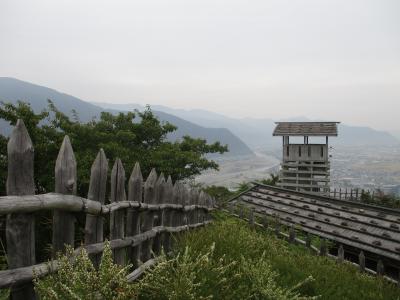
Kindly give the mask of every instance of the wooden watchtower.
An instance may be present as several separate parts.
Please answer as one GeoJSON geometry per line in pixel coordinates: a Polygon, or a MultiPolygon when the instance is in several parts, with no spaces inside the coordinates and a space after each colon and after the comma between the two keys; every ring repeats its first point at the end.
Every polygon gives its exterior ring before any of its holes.
{"type": "Polygon", "coordinates": [[[288,189],[313,193],[329,196],[330,186],[330,161],[328,140],[330,136],[338,136],[337,124],[340,122],[276,122],[277,125],[272,136],[283,136],[283,151],[280,175],[279,186],[288,189]],[[309,137],[314,137],[325,138],[323,143],[309,143],[309,137]],[[304,143],[290,143],[290,137],[304,137],[304,143]]]}

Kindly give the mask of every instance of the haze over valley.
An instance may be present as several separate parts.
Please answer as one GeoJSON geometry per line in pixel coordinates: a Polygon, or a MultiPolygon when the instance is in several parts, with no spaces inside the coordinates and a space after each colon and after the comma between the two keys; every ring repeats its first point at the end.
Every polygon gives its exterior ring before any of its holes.
{"type": "MultiPolygon", "coordinates": [[[[154,105],[150,107],[161,121],[167,121],[177,126],[178,130],[167,137],[172,140],[178,139],[185,135],[203,138],[210,142],[218,141],[229,146],[229,152],[225,154],[211,157],[220,164],[220,171],[214,171],[206,172],[197,178],[198,182],[209,184],[224,185],[234,189],[241,182],[267,178],[269,174],[278,172],[281,158],[281,138],[271,136],[276,120],[267,119],[245,118],[238,119],[205,110],[195,109],[190,110],[176,109],[164,106],[154,105]]],[[[400,185],[400,165],[399,140],[389,132],[380,131],[367,127],[359,127],[339,124],[339,137],[330,139],[330,144],[332,148],[332,166],[331,177],[333,186],[367,188],[372,189],[381,188],[398,193],[400,185]]],[[[0,78],[0,100],[15,103],[19,100],[28,101],[35,110],[39,111],[47,106],[47,99],[51,99],[61,111],[71,115],[72,110],[76,110],[81,121],[87,121],[94,117],[98,117],[101,111],[106,110],[115,113],[121,111],[144,110],[144,106],[133,102],[129,104],[120,104],[89,102],[49,88],[11,78],[0,78]]],[[[1,132],[7,133],[10,129],[1,121],[1,132]]],[[[303,121],[310,120],[304,117],[297,117],[289,120],[303,121]]]]}

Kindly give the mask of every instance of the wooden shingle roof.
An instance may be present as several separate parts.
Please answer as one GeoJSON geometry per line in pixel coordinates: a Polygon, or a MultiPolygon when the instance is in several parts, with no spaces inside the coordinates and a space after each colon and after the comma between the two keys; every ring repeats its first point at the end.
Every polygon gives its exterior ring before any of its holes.
{"type": "Polygon", "coordinates": [[[338,136],[337,124],[340,122],[276,122],[277,125],[273,133],[273,136],[338,136]]]}
{"type": "Polygon", "coordinates": [[[255,183],[253,187],[231,200],[232,203],[238,202],[254,209],[256,214],[278,217],[281,224],[299,226],[301,230],[336,242],[340,244],[346,245],[400,262],[400,210],[378,207],[360,203],[336,199],[288,190],[280,188],[255,183]]]}

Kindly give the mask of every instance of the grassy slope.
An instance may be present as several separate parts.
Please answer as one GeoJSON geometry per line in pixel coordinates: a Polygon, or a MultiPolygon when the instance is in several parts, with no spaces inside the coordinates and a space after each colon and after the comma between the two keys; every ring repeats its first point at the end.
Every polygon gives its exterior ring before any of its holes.
{"type": "Polygon", "coordinates": [[[338,264],[331,259],[312,255],[303,247],[289,244],[264,231],[251,229],[248,225],[242,221],[228,217],[224,214],[218,212],[215,224],[203,229],[187,233],[178,243],[177,250],[182,251],[187,246],[195,252],[202,253],[206,252],[215,241],[215,257],[225,257],[225,261],[240,261],[242,255],[250,260],[261,256],[265,250],[265,258],[279,275],[276,280],[280,286],[289,288],[304,280],[311,275],[315,280],[305,284],[298,289],[303,296],[313,296],[322,295],[321,299],[400,299],[400,289],[380,279],[359,273],[357,269],[347,264],[338,264]]]}

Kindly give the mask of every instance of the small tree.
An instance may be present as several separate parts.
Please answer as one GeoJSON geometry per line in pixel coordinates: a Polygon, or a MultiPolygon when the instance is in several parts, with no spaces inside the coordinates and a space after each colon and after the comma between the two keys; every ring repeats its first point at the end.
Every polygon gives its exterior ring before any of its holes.
{"type": "MultiPolygon", "coordinates": [[[[154,115],[148,106],[144,112],[135,111],[114,115],[104,111],[98,120],[94,119],[86,123],[79,123],[76,111],[72,119],[58,110],[50,100],[48,108],[39,113],[35,113],[29,104],[20,102],[16,105],[3,103],[0,107],[0,119],[4,119],[11,125],[15,125],[19,118],[23,119],[35,148],[35,183],[39,193],[53,191],[55,160],[64,135],[69,135],[73,146],[78,166],[78,194],[85,197],[88,190],[90,167],[100,148],[103,148],[112,165],[117,156],[122,159],[126,170],[131,170],[136,161],[140,162],[143,173],[148,174],[152,167],[171,176],[174,181],[193,177],[208,169],[218,170],[218,164],[204,156],[209,153],[223,153],[229,150],[218,142],[208,145],[206,140],[192,138],[186,135],[179,141],[169,141],[166,136],[177,128],[168,122],[161,123],[154,115]]],[[[0,193],[4,193],[7,168],[7,138],[0,135],[0,193]]]]}

